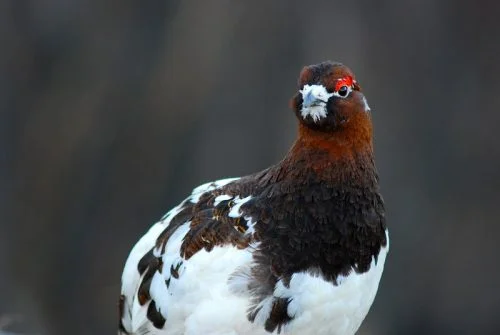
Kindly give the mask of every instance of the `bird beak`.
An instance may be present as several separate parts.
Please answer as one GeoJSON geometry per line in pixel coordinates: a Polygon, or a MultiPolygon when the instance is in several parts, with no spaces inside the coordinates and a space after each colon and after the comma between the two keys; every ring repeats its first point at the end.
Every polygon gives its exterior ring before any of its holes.
{"type": "Polygon", "coordinates": [[[333,94],[328,93],[325,87],[321,85],[305,85],[301,91],[303,102],[302,104],[303,108],[307,108],[315,106],[324,105],[326,104],[328,100],[333,94]]]}
{"type": "Polygon", "coordinates": [[[303,106],[304,108],[308,108],[314,106],[319,105],[320,102],[325,102],[319,98],[320,97],[314,95],[312,91],[310,91],[303,95],[303,106]]]}

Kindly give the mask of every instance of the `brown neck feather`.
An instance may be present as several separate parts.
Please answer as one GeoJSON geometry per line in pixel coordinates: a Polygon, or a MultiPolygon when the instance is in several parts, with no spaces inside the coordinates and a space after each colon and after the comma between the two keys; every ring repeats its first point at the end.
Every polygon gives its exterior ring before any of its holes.
{"type": "Polygon", "coordinates": [[[332,132],[323,132],[309,128],[301,123],[299,125],[298,137],[287,156],[282,163],[288,168],[304,170],[312,170],[324,180],[355,179],[359,178],[364,179],[367,177],[371,180],[375,172],[373,157],[372,127],[370,118],[368,114],[358,114],[351,117],[342,128],[332,132]]]}
{"type": "Polygon", "coordinates": [[[345,124],[341,126],[342,128],[333,132],[323,132],[309,128],[301,123],[299,125],[299,134],[296,145],[327,150],[333,159],[347,159],[360,153],[372,151],[372,125],[369,115],[365,113],[356,113],[355,115],[351,115],[349,119],[345,124]]]}

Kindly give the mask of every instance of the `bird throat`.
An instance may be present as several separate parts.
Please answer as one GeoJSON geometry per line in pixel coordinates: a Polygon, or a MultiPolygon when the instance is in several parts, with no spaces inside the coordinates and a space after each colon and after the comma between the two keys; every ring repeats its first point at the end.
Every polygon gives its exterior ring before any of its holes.
{"type": "Polygon", "coordinates": [[[371,123],[364,127],[348,128],[342,129],[335,132],[324,132],[311,129],[299,123],[299,136],[286,157],[282,162],[290,168],[302,170],[306,174],[314,171],[315,175],[326,182],[330,181],[334,183],[349,181],[357,181],[362,183],[373,182],[376,177],[373,155],[373,149],[371,129],[371,123]]]}

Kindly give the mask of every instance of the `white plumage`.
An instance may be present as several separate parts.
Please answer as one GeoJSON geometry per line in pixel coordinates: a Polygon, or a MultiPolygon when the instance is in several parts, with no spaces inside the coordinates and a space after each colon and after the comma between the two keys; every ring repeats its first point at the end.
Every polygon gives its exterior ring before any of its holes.
{"type": "MultiPolygon", "coordinates": [[[[269,335],[262,326],[269,316],[272,298],[265,299],[261,304],[261,309],[252,324],[245,316],[251,305],[251,293],[245,291],[247,277],[240,275],[251,268],[252,260],[252,252],[256,245],[242,250],[232,246],[215,247],[211,252],[201,250],[187,261],[180,257],[180,247],[183,239],[189,229],[190,222],[183,223],[168,240],[163,257],[163,270],[154,274],[150,290],[151,298],[156,302],[156,307],[167,320],[165,328],[161,330],[155,328],[146,317],[148,305],[140,306],[137,300],[137,295],[140,279],[137,269],[138,262],[151,248],[155,247],[156,240],[175,215],[179,213],[186,201],[194,202],[199,199],[200,193],[211,191],[237,179],[233,178],[205,184],[195,189],[190,197],[169,212],[144,235],[133,248],[126,263],[122,278],[122,293],[125,297],[124,327],[130,334],[185,335],[269,335]],[[180,264],[178,280],[170,276],[170,267],[180,264]],[[170,277],[170,285],[167,289],[164,282],[170,277]]],[[[290,298],[291,302],[288,307],[288,314],[295,318],[283,328],[281,334],[343,335],[354,334],[366,315],[374,299],[382,273],[389,244],[380,251],[377,262],[373,260],[369,272],[359,274],[352,271],[350,275],[338,278],[338,287],[318,276],[307,273],[298,273],[293,275],[288,288],[278,281],[274,291],[274,297],[290,298]]],[[[237,200],[229,215],[233,217],[240,215],[239,208],[249,197],[237,200]]],[[[228,196],[223,195],[215,201],[229,200],[228,196]]],[[[155,250],[158,256],[160,250],[155,250]]]]}
{"type": "Polygon", "coordinates": [[[374,163],[370,109],[351,70],[339,63],[326,62],[304,67],[299,77],[299,89],[292,99],[291,106],[299,122],[298,138],[282,161],[262,171],[240,178],[230,178],[204,184],[194,189],[191,196],[169,212],[145,234],[133,248],[125,265],[122,280],[119,333],[130,335],[263,335],[267,334],[304,335],[351,335],[356,332],[368,312],[376,294],[389,247],[383,200],[379,192],[377,171],[374,163]]]}

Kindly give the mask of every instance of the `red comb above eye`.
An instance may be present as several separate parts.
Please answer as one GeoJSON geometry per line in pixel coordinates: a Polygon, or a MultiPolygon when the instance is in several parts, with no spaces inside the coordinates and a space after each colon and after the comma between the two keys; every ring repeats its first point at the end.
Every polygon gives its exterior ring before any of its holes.
{"type": "Polygon", "coordinates": [[[354,81],[352,77],[351,76],[347,76],[339,79],[337,79],[337,82],[335,86],[335,91],[339,91],[339,89],[343,86],[347,86],[352,88],[353,86],[354,81]]]}

